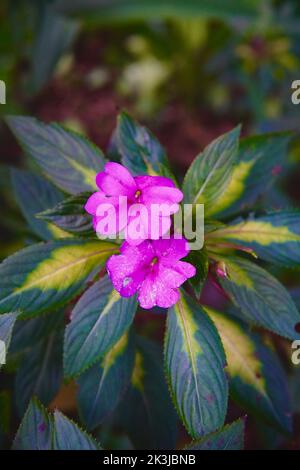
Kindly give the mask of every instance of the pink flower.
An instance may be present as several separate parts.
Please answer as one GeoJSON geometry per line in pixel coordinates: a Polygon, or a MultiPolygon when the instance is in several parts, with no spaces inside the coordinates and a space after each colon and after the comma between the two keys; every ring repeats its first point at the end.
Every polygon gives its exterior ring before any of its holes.
{"type": "Polygon", "coordinates": [[[139,176],[133,177],[125,167],[117,163],[110,162],[105,165],[105,170],[97,175],[96,180],[99,191],[95,192],[88,200],[85,206],[85,210],[92,215],[95,230],[102,235],[116,235],[125,230],[125,237],[129,244],[136,245],[147,239],[157,239],[169,231],[171,224],[171,215],[178,211],[179,207],[178,203],[183,199],[183,193],[176,187],[171,179],[159,176],[139,176]],[[159,214],[154,223],[151,217],[151,212],[154,206],[162,208],[163,212],[159,214]],[[108,220],[115,223],[107,223],[108,220]]]}
{"type": "Polygon", "coordinates": [[[168,239],[152,240],[147,240],[136,246],[131,246],[125,241],[121,247],[121,254],[111,256],[107,263],[107,269],[111,280],[116,290],[124,297],[129,297],[138,292],[138,299],[141,306],[145,309],[149,309],[156,306],[167,308],[175,304],[179,299],[180,295],[178,289],[188,278],[193,277],[196,273],[196,269],[189,263],[179,260],[188,254],[189,250],[188,243],[184,238],[178,239],[172,238],[168,239]]]}

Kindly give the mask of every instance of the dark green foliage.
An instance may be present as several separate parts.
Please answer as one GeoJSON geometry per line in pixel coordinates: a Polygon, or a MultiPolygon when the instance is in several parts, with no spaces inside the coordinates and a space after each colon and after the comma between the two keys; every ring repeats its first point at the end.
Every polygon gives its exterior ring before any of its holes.
{"type": "MultiPolygon", "coordinates": [[[[1,369],[2,374],[16,369],[14,400],[19,414],[24,415],[13,445],[14,449],[99,449],[98,442],[57,410],[53,415],[43,408],[55,400],[63,385],[63,368],[66,386],[75,381],[78,417],[86,428],[98,435],[123,432],[136,449],[175,449],[177,445],[178,415],[193,440],[189,450],[226,449],[242,449],[244,444],[244,418],[225,426],[229,395],[249,414],[278,432],[291,432],[291,409],[285,372],[275,353],[271,335],[266,345],[261,328],[291,340],[299,338],[300,315],[287,289],[260,264],[264,262],[299,268],[300,229],[298,211],[286,208],[278,212],[250,214],[249,210],[264,190],[273,184],[272,169],[283,162],[289,138],[288,134],[268,134],[241,139],[239,126],[216,139],[194,160],[183,181],[184,200],[190,204],[205,203],[204,248],[190,252],[186,260],[196,266],[197,272],[181,293],[180,300],[167,313],[164,350],[149,338],[151,330],[146,321],[147,312],[141,312],[136,320],[137,301],[135,297],[123,298],[115,291],[109,278],[104,273],[107,259],[119,250],[119,245],[111,241],[98,240],[93,232],[91,217],[84,210],[86,199],[96,190],[95,177],[104,167],[106,160],[102,152],[84,138],[56,124],[44,124],[33,118],[9,117],[8,123],[26,153],[33,159],[47,179],[28,172],[13,170],[12,177],[16,198],[30,227],[43,242],[24,248],[0,264],[0,340],[4,341],[8,355],[8,364],[1,369]],[[235,306],[225,306],[222,313],[200,305],[207,283],[212,280],[235,306]],[[260,326],[260,331],[249,332],[249,326],[260,326]]],[[[151,132],[136,122],[126,113],[120,113],[114,135],[114,152],[134,175],[147,174],[172,177],[165,151],[151,132]]],[[[245,2],[244,14],[256,12],[249,2],[245,2]]],[[[113,14],[118,2],[105,10],[107,15],[113,14]]],[[[149,15],[159,6],[155,1],[149,8],[149,15]]],[[[219,2],[211,2],[204,7],[211,10],[219,2]]],[[[235,15],[228,5],[228,16],[235,15]]],[[[179,13],[179,1],[173,3],[179,13]]],[[[122,9],[116,15],[127,15],[122,9]]],[[[0,396],[7,401],[6,391],[0,396]]],[[[132,1],[130,8],[139,8],[132,1]]],[[[64,2],[67,10],[71,3],[64,2]]]]}

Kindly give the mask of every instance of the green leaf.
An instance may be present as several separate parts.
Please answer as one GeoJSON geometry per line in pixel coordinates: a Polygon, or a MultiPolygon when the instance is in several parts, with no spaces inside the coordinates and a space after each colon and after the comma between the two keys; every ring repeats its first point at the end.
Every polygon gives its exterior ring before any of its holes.
{"type": "Polygon", "coordinates": [[[294,302],[298,309],[300,309],[300,288],[298,287],[297,287],[290,290],[290,293],[294,302]]]}
{"type": "Polygon", "coordinates": [[[50,7],[46,7],[39,21],[39,29],[33,46],[32,57],[32,71],[30,79],[30,85],[34,93],[38,92],[50,79],[60,58],[68,49],[74,40],[79,28],[79,24],[73,20],[58,16],[50,7]]]}
{"type": "Polygon", "coordinates": [[[38,244],[24,249],[6,259],[0,266],[0,314],[9,311],[21,310],[22,317],[26,317],[55,308],[66,303],[85,288],[84,283],[96,268],[100,270],[108,257],[116,251],[116,245],[109,242],[68,239],[38,244]]]}
{"type": "Polygon", "coordinates": [[[49,124],[45,124],[34,118],[14,116],[7,117],[8,124],[26,153],[30,155],[41,168],[44,173],[48,177],[61,189],[71,194],[75,194],[86,191],[92,191],[96,189],[95,177],[97,173],[103,169],[105,162],[102,152],[85,138],[74,132],[66,129],[55,123],[49,124]]]}
{"type": "Polygon", "coordinates": [[[28,353],[24,355],[21,365],[17,371],[15,385],[15,400],[20,417],[22,416],[26,409],[31,398],[35,395],[44,405],[48,405],[55,396],[59,389],[63,375],[62,359],[63,355],[63,338],[62,331],[57,333],[53,332],[46,339],[42,339],[39,344],[35,345],[28,353]]]}
{"type": "Polygon", "coordinates": [[[13,187],[16,199],[27,222],[33,231],[40,237],[45,240],[52,240],[56,234],[55,227],[46,222],[36,218],[36,214],[44,210],[57,204],[61,200],[63,199],[63,194],[54,186],[44,178],[35,174],[23,170],[13,169],[11,171],[13,187]]]}
{"type": "Polygon", "coordinates": [[[19,428],[13,444],[13,450],[99,450],[100,448],[93,438],[83,431],[73,422],[58,411],[54,412],[54,416],[50,415],[37,399],[33,399],[30,403],[19,428]]]}
{"type": "Polygon", "coordinates": [[[232,423],[227,425],[220,429],[218,431],[207,436],[198,441],[196,441],[186,448],[186,450],[244,450],[245,419],[238,419],[232,423]]]}
{"type": "Polygon", "coordinates": [[[274,277],[262,268],[251,262],[245,259],[236,257],[234,258],[223,258],[226,267],[227,277],[220,277],[219,280],[223,288],[240,311],[235,313],[240,316],[240,318],[268,329],[284,337],[291,339],[298,339],[300,336],[295,330],[295,326],[300,320],[300,315],[296,307],[289,294],[282,284],[277,281],[274,277]]]}
{"type": "Polygon", "coordinates": [[[285,132],[280,133],[271,133],[248,137],[241,140],[236,164],[233,170],[232,177],[225,191],[220,199],[215,203],[210,212],[210,215],[220,214],[222,217],[237,213],[244,209],[252,206],[258,197],[267,193],[277,178],[277,171],[286,160],[287,147],[290,139],[290,134],[285,132]]]}
{"type": "Polygon", "coordinates": [[[17,316],[17,313],[5,313],[7,314],[2,314],[0,317],[0,339],[5,342],[6,346],[6,349],[8,349],[11,340],[12,332],[17,316]]]}
{"type": "Polygon", "coordinates": [[[237,157],[238,147],[238,142],[240,131],[240,125],[231,131],[222,135],[209,144],[195,159],[185,176],[183,184],[183,190],[185,197],[184,202],[191,204],[205,204],[205,211],[207,217],[213,212],[214,205],[217,204],[230,182],[235,162],[237,157]]]}
{"type": "Polygon", "coordinates": [[[177,430],[177,417],[171,402],[168,391],[163,372],[162,364],[163,360],[161,349],[157,344],[142,337],[136,337],[136,348],[134,366],[131,378],[131,385],[116,413],[117,423],[129,436],[136,450],[137,449],[175,449],[177,430]]]}
{"type": "Polygon", "coordinates": [[[135,297],[127,298],[123,298],[115,291],[109,278],[105,277],[87,290],[77,303],[71,315],[71,320],[66,329],[64,349],[64,367],[66,376],[70,377],[79,374],[102,358],[116,343],[128,329],[133,321],[137,306],[135,297]]]}
{"type": "MultiPolygon", "coordinates": [[[[8,313],[0,315],[0,341],[4,342],[5,347],[5,351],[2,351],[2,348],[0,348],[0,353],[4,352],[6,356],[10,344],[12,333],[17,316],[17,313],[8,313]]],[[[0,369],[2,365],[0,360],[0,369]]]]}
{"type": "Polygon", "coordinates": [[[94,235],[94,230],[93,228],[92,217],[84,210],[84,206],[91,193],[82,193],[76,196],[72,196],[60,202],[52,208],[49,204],[47,209],[38,214],[38,218],[52,223],[61,229],[74,235],[85,236],[89,236],[94,235]]]}
{"type": "Polygon", "coordinates": [[[116,133],[117,145],[123,165],[127,167],[134,175],[149,173],[150,175],[161,174],[168,176],[166,173],[168,165],[167,157],[164,150],[156,138],[144,127],[140,125],[130,117],[127,113],[124,112],[119,115],[116,133]]]}
{"type": "Polygon", "coordinates": [[[233,244],[251,248],[261,259],[284,266],[293,267],[300,267],[300,211],[295,210],[293,211],[283,211],[270,213],[266,215],[257,217],[252,217],[246,220],[238,220],[227,226],[207,235],[206,242],[211,246],[223,241],[233,244]]]}
{"type": "Polygon", "coordinates": [[[249,19],[257,17],[259,13],[259,6],[260,4],[258,0],[241,0],[237,10],[235,0],[228,0],[225,2],[221,0],[201,0],[201,2],[193,0],[187,0],[183,2],[179,0],[145,0],[142,2],[139,0],[111,0],[109,3],[102,0],[70,0],[63,0],[56,4],[57,10],[63,13],[78,13],[88,15],[89,21],[104,22],[123,21],[163,19],[176,18],[193,18],[212,17],[226,19],[242,18],[249,19]]]}
{"type": "Polygon", "coordinates": [[[30,403],[21,423],[13,444],[13,450],[51,450],[52,446],[52,438],[53,426],[52,417],[48,415],[48,414],[44,407],[34,398],[30,403]]]}
{"type": "Polygon", "coordinates": [[[205,220],[204,231],[206,236],[212,232],[216,231],[216,230],[224,228],[227,225],[222,222],[213,219],[209,219],[205,218],[205,220]]]}
{"type": "Polygon", "coordinates": [[[235,401],[248,412],[261,418],[267,423],[285,431],[291,431],[292,424],[291,419],[292,415],[286,376],[276,356],[267,346],[263,344],[258,335],[250,334],[242,323],[210,308],[205,307],[205,309],[215,324],[221,337],[222,342],[225,350],[227,361],[227,371],[230,377],[230,392],[235,401]]]}
{"type": "Polygon", "coordinates": [[[10,348],[10,353],[18,353],[30,348],[34,345],[39,342],[50,334],[55,330],[61,329],[64,325],[65,321],[64,312],[60,311],[56,312],[53,312],[41,315],[38,317],[26,320],[22,319],[18,319],[15,324],[10,348]]]}
{"type": "Polygon", "coordinates": [[[174,403],[183,422],[190,435],[195,439],[215,430],[223,425],[227,408],[228,386],[224,369],[226,364],[225,356],[222,344],[215,326],[201,307],[182,292],[180,301],[169,311],[168,315],[165,342],[165,367],[174,403]]]}
{"type": "Polygon", "coordinates": [[[91,368],[80,377],[78,381],[79,385],[78,400],[79,412],[82,419],[88,429],[92,429],[96,427],[115,409],[126,390],[130,382],[134,360],[134,351],[131,339],[127,332],[119,340],[109,351],[101,361],[91,368]]]}
{"type": "Polygon", "coordinates": [[[192,265],[196,267],[196,275],[188,280],[193,289],[197,298],[199,298],[204,284],[206,280],[208,273],[208,267],[209,267],[207,251],[204,246],[201,250],[191,250],[186,260],[192,264],[192,265]]]}
{"type": "Polygon", "coordinates": [[[54,425],[53,450],[98,450],[100,449],[97,443],[89,435],[79,428],[79,426],[59,412],[60,411],[55,411],[54,416],[54,425]]]}

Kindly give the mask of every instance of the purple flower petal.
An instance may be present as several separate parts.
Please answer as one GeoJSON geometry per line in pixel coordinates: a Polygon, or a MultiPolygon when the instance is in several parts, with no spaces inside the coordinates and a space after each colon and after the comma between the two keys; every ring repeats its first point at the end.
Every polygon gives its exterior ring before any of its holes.
{"type": "Polygon", "coordinates": [[[127,297],[132,295],[136,292],[139,292],[138,298],[141,306],[146,309],[150,309],[156,305],[164,308],[168,308],[178,301],[179,295],[178,288],[189,278],[195,275],[196,271],[194,267],[189,263],[178,260],[187,254],[188,248],[186,240],[182,239],[177,240],[172,238],[164,240],[162,239],[156,241],[150,240],[144,241],[137,246],[132,246],[126,240],[120,248],[121,255],[113,255],[109,260],[107,264],[108,272],[115,288],[122,296],[127,297]]]}
{"type": "Polygon", "coordinates": [[[180,298],[180,294],[178,290],[176,289],[167,289],[162,287],[164,286],[160,286],[157,292],[156,301],[157,306],[161,307],[162,308],[169,308],[176,304],[180,298]]]}
{"type": "Polygon", "coordinates": [[[103,172],[100,172],[96,177],[96,181],[97,185],[106,195],[111,196],[120,196],[120,195],[129,197],[130,198],[133,196],[134,190],[132,192],[132,189],[125,186],[117,179],[110,175],[103,172]]]}
{"type": "Polygon", "coordinates": [[[108,162],[103,172],[99,173],[96,178],[96,182],[100,190],[92,195],[88,200],[85,206],[86,211],[94,216],[93,225],[101,235],[117,235],[124,230],[126,238],[131,245],[138,245],[149,239],[158,239],[169,231],[171,226],[171,215],[177,212],[179,208],[178,204],[183,198],[182,192],[176,188],[174,183],[171,179],[159,176],[148,176],[148,175],[133,177],[127,169],[118,163],[108,162]],[[110,203],[113,207],[108,208],[101,205],[110,203]],[[137,210],[136,203],[140,206],[140,216],[137,210]],[[108,221],[106,212],[112,216],[108,221]],[[110,221],[114,216],[114,222],[110,221]]]}
{"type": "Polygon", "coordinates": [[[110,257],[107,263],[107,268],[109,275],[116,290],[122,295],[126,297],[134,294],[147,274],[147,268],[155,255],[151,244],[147,241],[138,247],[134,247],[125,242],[121,245],[121,255],[114,255],[110,257]]]}
{"type": "Polygon", "coordinates": [[[183,193],[179,189],[171,187],[152,186],[147,188],[143,191],[142,196],[143,203],[151,205],[152,204],[161,204],[174,205],[174,210],[178,209],[177,203],[181,202],[183,198],[183,193]]]}
{"type": "Polygon", "coordinates": [[[160,265],[159,268],[157,276],[157,280],[159,280],[160,284],[164,285],[167,288],[177,288],[181,286],[187,279],[187,278],[184,273],[177,271],[175,266],[174,265],[174,269],[160,265]]]}
{"type": "Polygon", "coordinates": [[[180,273],[186,277],[186,279],[193,277],[196,275],[196,268],[191,264],[187,262],[181,261],[177,261],[175,265],[173,265],[174,269],[175,270],[180,273]]]}
{"type": "Polygon", "coordinates": [[[148,241],[145,241],[137,247],[133,247],[126,241],[123,243],[120,249],[120,252],[130,258],[132,256],[136,253],[140,254],[139,255],[140,264],[141,266],[146,263],[148,265],[155,256],[155,252],[152,245],[151,241],[147,240],[148,241]]]}
{"type": "Polygon", "coordinates": [[[157,305],[156,302],[156,291],[157,287],[155,284],[155,277],[151,272],[144,280],[141,286],[139,293],[138,300],[142,308],[146,309],[150,309],[157,305]]]}
{"type": "MultiPolygon", "coordinates": [[[[127,277],[132,277],[135,272],[139,273],[139,256],[138,252],[129,258],[123,255],[114,255],[108,260],[107,265],[107,270],[110,278],[115,288],[121,295],[125,296],[126,290],[122,289],[127,286],[125,281],[127,277]]],[[[134,292],[128,295],[133,295],[134,292]]]]}
{"type": "Polygon", "coordinates": [[[151,273],[143,282],[140,289],[138,299],[142,308],[146,309],[150,309],[157,306],[164,308],[168,308],[175,304],[179,299],[180,295],[177,289],[173,289],[162,283],[160,279],[156,277],[154,273],[151,273]]]}
{"type": "Polygon", "coordinates": [[[86,211],[90,214],[95,215],[98,207],[99,205],[100,204],[106,200],[105,194],[102,192],[99,191],[92,194],[87,201],[84,207],[86,211]]]}
{"type": "Polygon", "coordinates": [[[105,197],[98,205],[96,211],[96,217],[94,221],[94,227],[96,232],[102,235],[113,235],[117,236],[127,225],[127,206],[120,205],[119,197],[105,197]]]}
{"type": "Polygon", "coordinates": [[[167,265],[174,265],[174,262],[182,258],[186,257],[189,252],[189,249],[187,240],[183,238],[176,239],[173,237],[169,239],[161,239],[153,242],[153,246],[157,254],[161,254],[162,258],[162,262],[167,265]]]}
{"type": "Polygon", "coordinates": [[[130,173],[127,168],[120,164],[113,162],[108,162],[105,166],[105,173],[113,177],[120,182],[124,186],[133,190],[136,190],[137,186],[134,178],[130,173]]]}
{"type": "Polygon", "coordinates": [[[134,178],[136,183],[137,187],[142,190],[149,187],[158,186],[175,187],[174,183],[171,179],[159,176],[138,176],[134,178]]]}

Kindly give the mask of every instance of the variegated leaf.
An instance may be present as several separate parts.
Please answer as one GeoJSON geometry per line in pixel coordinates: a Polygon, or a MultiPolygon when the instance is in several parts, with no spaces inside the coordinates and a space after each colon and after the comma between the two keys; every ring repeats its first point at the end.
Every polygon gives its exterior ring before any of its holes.
{"type": "Polygon", "coordinates": [[[214,431],[223,425],[227,409],[228,387],[225,371],[226,360],[222,344],[217,331],[213,323],[201,307],[182,292],[180,301],[168,312],[167,327],[165,341],[165,366],[173,400],[180,416],[187,430],[193,438],[197,439],[210,432],[214,431]]]}
{"type": "Polygon", "coordinates": [[[135,297],[127,298],[123,298],[115,291],[109,278],[105,277],[87,290],[77,303],[71,315],[71,320],[66,329],[64,352],[64,367],[66,376],[74,376],[81,373],[90,366],[94,364],[108,352],[128,329],[133,321],[137,306],[135,297]]]}
{"type": "Polygon", "coordinates": [[[74,296],[84,289],[84,284],[87,279],[96,268],[100,270],[107,258],[116,251],[116,245],[108,242],[71,239],[63,239],[57,241],[38,244],[28,247],[9,257],[0,265],[0,313],[20,310],[23,317],[31,316],[40,312],[52,309],[66,303],[74,296]]]}
{"type": "Polygon", "coordinates": [[[225,267],[227,276],[219,277],[219,281],[238,309],[240,317],[245,320],[271,330],[282,336],[286,337],[290,339],[295,339],[300,337],[295,328],[300,320],[300,315],[291,297],[285,287],[280,283],[270,274],[262,268],[251,262],[245,259],[236,257],[234,258],[224,258],[225,267]]]}

